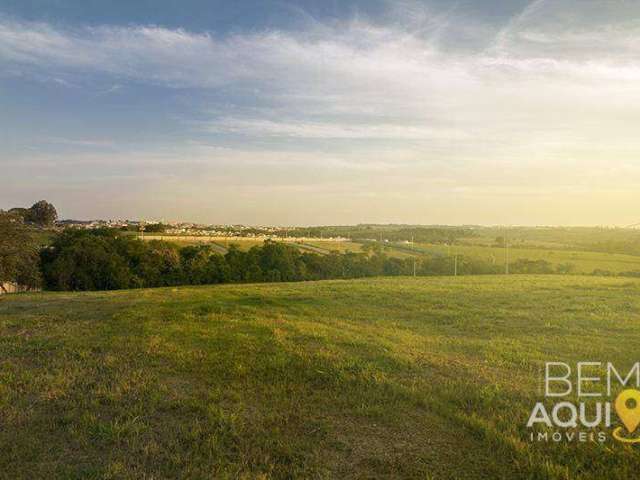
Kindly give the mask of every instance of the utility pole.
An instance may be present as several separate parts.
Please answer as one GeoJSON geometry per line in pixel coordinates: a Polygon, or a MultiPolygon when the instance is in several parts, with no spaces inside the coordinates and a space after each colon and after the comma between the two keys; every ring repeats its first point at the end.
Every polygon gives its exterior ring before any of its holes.
{"type": "Polygon", "coordinates": [[[454,276],[457,276],[458,266],[458,257],[456,254],[454,257],[454,276]]]}
{"type": "Polygon", "coordinates": [[[505,274],[508,275],[509,273],[509,253],[508,232],[508,227],[506,227],[505,230],[505,274]]]}
{"type": "MultiPolygon", "coordinates": [[[[413,276],[416,277],[416,259],[415,252],[414,252],[413,257],[413,276]]],[[[411,248],[413,250],[411,251],[415,251],[414,242],[414,237],[412,234],[411,239],[411,248]]]]}

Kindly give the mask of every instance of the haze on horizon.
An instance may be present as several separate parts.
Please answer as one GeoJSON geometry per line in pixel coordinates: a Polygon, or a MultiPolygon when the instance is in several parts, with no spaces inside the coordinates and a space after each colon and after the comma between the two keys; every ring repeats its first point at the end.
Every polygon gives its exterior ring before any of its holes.
{"type": "Polygon", "coordinates": [[[637,193],[640,182],[640,2],[577,0],[463,0],[452,6],[448,1],[302,0],[287,2],[259,0],[158,2],[104,2],[24,0],[0,0],[0,208],[27,205],[46,197],[65,218],[148,218],[218,223],[299,225],[371,223],[569,225],[626,225],[640,222],[637,193]]]}

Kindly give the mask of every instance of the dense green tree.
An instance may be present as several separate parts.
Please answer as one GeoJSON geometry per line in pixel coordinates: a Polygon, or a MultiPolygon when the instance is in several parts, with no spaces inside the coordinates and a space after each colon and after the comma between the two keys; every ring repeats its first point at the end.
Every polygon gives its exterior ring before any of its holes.
{"type": "Polygon", "coordinates": [[[27,219],[30,213],[29,209],[25,208],[17,207],[16,208],[12,208],[8,210],[9,211],[5,213],[10,217],[17,219],[23,222],[27,219]]]}
{"type": "Polygon", "coordinates": [[[268,276],[279,279],[274,281],[292,281],[301,280],[300,269],[298,262],[299,252],[293,247],[284,244],[271,241],[266,241],[262,247],[253,247],[250,252],[250,256],[258,259],[259,267],[262,272],[268,272],[268,276]],[[274,272],[278,272],[277,276],[274,272]]]}
{"type": "Polygon", "coordinates": [[[131,270],[124,257],[119,254],[114,237],[107,232],[89,234],[79,231],[66,231],[56,239],[51,247],[43,250],[41,254],[42,269],[47,287],[53,290],[106,290],[121,289],[137,286],[134,281],[131,270]]]}
{"type": "Polygon", "coordinates": [[[217,283],[211,277],[210,264],[209,260],[213,253],[210,246],[202,245],[198,246],[189,246],[185,247],[180,250],[180,260],[183,276],[186,283],[193,284],[217,283]]]}
{"type": "Polygon", "coordinates": [[[30,288],[37,288],[41,282],[38,253],[39,246],[29,228],[22,222],[22,218],[14,213],[0,213],[0,284],[7,282],[15,283],[30,288]]]}
{"type": "MultiPolygon", "coordinates": [[[[120,237],[113,230],[67,230],[57,237],[50,248],[41,252],[41,267],[47,287],[58,290],[80,290],[152,287],[188,284],[192,285],[223,283],[298,281],[338,278],[355,278],[388,275],[446,275],[493,274],[503,272],[503,266],[463,256],[451,257],[442,255],[403,258],[389,258],[380,247],[369,248],[363,253],[348,252],[343,254],[335,252],[325,255],[303,252],[291,245],[269,241],[244,252],[232,245],[225,255],[218,254],[208,245],[180,247],[173,243],[158,241],[144,242],[126,235],[120,237]]],[[[512,273],[555,273],[548,262],[519,259],[510,265],[512,273]]],[[[17,275],[14,267],[13,276],[17,275]]]]}
{"type": "Polygon", "coordinates": [[[58,217],[55,207],[50,203],[44,200],[37,202],[29,208],[25,220],[41,226],[48,227],[53,226],[58,217]]]}

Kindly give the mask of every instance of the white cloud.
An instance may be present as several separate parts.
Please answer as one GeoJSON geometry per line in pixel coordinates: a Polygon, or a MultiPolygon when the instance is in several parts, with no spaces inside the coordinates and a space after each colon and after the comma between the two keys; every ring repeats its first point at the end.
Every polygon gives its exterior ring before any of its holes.
{"type": "MultiPolygon", "coordinates": [[[[611,2],[565,0],[536,0],[490,37],[486,25],[464,25],[478,37],[478,49],[458,48],[443,31],[461,28],[459,18],[409,10],[413,22],[398,22],[386,27],[357,20],[329,25],[316,24],[305,31],[262,31],[220,36],[152,26],[67,28],[0,17],[0,61],[8,71],[49,77],[59,84],[87,85],[76,80],[87,74],[107,77],[110,92],[126,88],[129,81],[175,89],[199,89],[192,98],[202,100],[198,114],[184,121],[193,136],[222,135],[264,142],[261,152],[242,148],[219,150],[185,148],[168,154],[172,164],[158,170],[193,181],[187,170],[210,173],[230,185],[236,180],[299,182],[300,178],[286,169],[292,165],[305,166],[305,185],[347,181],[326,172],[331,168],[347,173],[354,196],[375,184],[380,190],[401,189],[408,185],[444,191],[448,188],[497,198],[511,188],[553,196],[574,184],[585,190],[614,192],[622,187],[640,182],[640,171],[634,167],[640,148],[636,127],[640,118],[640,64],[640,29],[630,21],[640,8],[629,3],[612,13],[611,2]]],[[[120,158],[120,165],[153,165],[164,162],[164,156],[139,152],[120,158]]]]}
{"type": "MultiPolygon", "coordinates": [[[[609,117],[608,102],[620,98],[637,105],[640,95],[631,91],[632,83],[640,80],[640,66],[628,61],[630,53],[640,54],[639,36],[634,29],[608,25],[595,30],[551,31],[540,19],[549,18],[549,2],[537,0],[498,33],[493,48],[473,53],[445,49],[414,25],[411,31],[380,27],[357,21],[331,26],[317,26],[306,32],[269,31],[216,37],[210,34],[150,26],[113,27],[105,26],[70,29],[55,28],[49,24],[0,19],[0,60],[40,74],[47,72],[61,82],[64,73],[79,75],[85,72],[112,76],[119,84],[127,79],[175,88],[226,89],[230,106],[208,124],[211,131],[303,138],[352,138],[462,140],[479,136],[513,136],[523,123],[534,130],[548,124],[550,132],[559,129],[555,109],[583,110],[609,117]],[[266,113],[241,107],[238,97],[256,98],[269,105],[266,113]],[[609,50],[593,48],[605,40],[609,50]]],[[[430,17],[420,20],[432,34],[452,22],[451,18],[430,17]]]]}
{"type": "Polygon", "coordinates": [[[427,138],[445,140],[463,140],[469,136],[463,132],[444,128],[440,129],[426,126],[380,123],[365,125],[334,122],[317,123],[305,122],[290,122],[228,118],[222,118],[206,124],[206,130],[216,133],[229,133],[262,137],[286,137],[316,139],[369,139],[373,138],[381,140],[395,139],[400,140],[419,140],[427,138]]]}

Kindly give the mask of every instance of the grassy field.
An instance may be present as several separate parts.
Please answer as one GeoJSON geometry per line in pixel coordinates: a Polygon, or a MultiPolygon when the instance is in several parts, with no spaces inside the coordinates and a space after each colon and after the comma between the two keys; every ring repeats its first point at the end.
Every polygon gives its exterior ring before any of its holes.
{"type": "MultiPolygon", "coordinates": [[[[310,245],[324,250],[328,252],[333,251],[341,253],[351,252],[360,253],[364,251],[367,244],[375,246],[377,242],[366,242],[346,241],[338,242],[324,241],[326,242],[318,241],[311,242],[305,242],[305,245],[310,245]]],[[[395,248],[389,245],[385,244],[382,252],[389,257],[404,258],[415,256],[416,254],[412,252],[409,252],[395,248]]]]}
{"type": "MultiPolygon", "coordinates": [[[[178,244],[182,246],[189,245],[209,244],[215,247],[220,247],[224,250],[231,245],[236,245],[241,251],[246,251],[255,246],[262,246],[265,240],[252,238],[238,237],[223,238],[221,237],[213,237],[154,235],[145,235],[144,240],[147,241],[160,239],[178,244]]],[[[334,251],[342,253],[349,251],[354,252],[360,252],[362,248],[362,244],[356,242],[319,240],[299,242],[290,240],[285,243],[295,247],[299,247],[305,251],[324,254],[334,251]]]]}
{"type": "Polygon", "coordinates": [[[67,478],[435,478],[634,478],[640,469],[637,449],[610,442],[599,444],[529,443],[525,424],[533,403],[540,398],[541,367],[545,361],[605,360],[629,366],[640,343],[640,281],[576,276],[489,276],[377,279],[289,284],[236,285],[93,293],[40,293],[0,297],[0,473],[2,479],[67,478]]]}
{"type": "MultiPolygon", "coordinates": [[[[640,271],[640,256],[612,253],[572,250],[564,248],[549,248],[555,244],[549,243],[545,246],[533,243],[523,249],[512,245],[509,249],[510,263],[520,259],[549,261],[554,267],[563,264],[572,264],[574,268],[573,273],[590,274],[597,270],[608,271],[615,274],[623,272],[640,271]]],[[[391,257],[406,258],[416,255],[462,255],[501,265],[505,262],[505,248],[476,244],[471,244],[465,241],[465,243],[452,245],[419,243],[412,244],[388,242],[384,244],[384,253],[391,257]]],[[[224,254],[228,245],[235,244],[241,250],[246,251],[253,247],[262,245],[264,240],[247,238],[219,239],[212,243],[211,237],[196,237],[164,236],[165,240],[187,245],[207,243],[213,246],[219,253],[224,254]]],[[[341,252],[363,252],[363,243],[347,241],[339,242],[316,240],[302,243],[286,242],[305,252],[324,254],[334,251],[341,252]]],[[[152,240],[155,236],[145,236],[145,240],[152,240]]],[[[483,242],[487,238],[480,237],[483,242]]]]}
{"type": "MultiPolygon", "coordinates": [[[[509,247],[509,258],[511,262],[521,259],[538,260],[546,260],[555,266],[568,263],[575,265],[575,272],[589,274],[597,269],[609,271],[615,273],[635,271],[640,271],[640,256],[610,253],[537,248],[517,248],[509,247]]],[[[449,247],[445,245],[420,244],[416,242],[415,247],[419,252],[431,254],[436,253],[441,255],[458,254],[481,259],[499,264],[504,264],[505,258],[505,249],[500,247],[461,245],[453,245],[449,247]]]]}
{"type": "Polygon", "coordinates": [[[460,243],[491,245],[495,243],[496,238],[507,236],[512,244],[519,244],[530,247],[557,248],[557,249],[566,248],[576,250],[588,250],[595,244],[614,242],[624,242],[637,243],[640,238],[640,228],[570,227],[520,227],[514,226],[507,229],[503,227],[487,227],[473,228],[474,236],[460,238],[460,243]]]}
{"type": "Polygon", "coordinates": [[[344,241],[340,242],[330,241],[323,241],[319,240],[317,241],[305,242],[305,244],[320,248],[321,249],[329,251],[336,251],[341,253],[350,252],[362,252],[362,244],[357,242],[344,241]]]}

